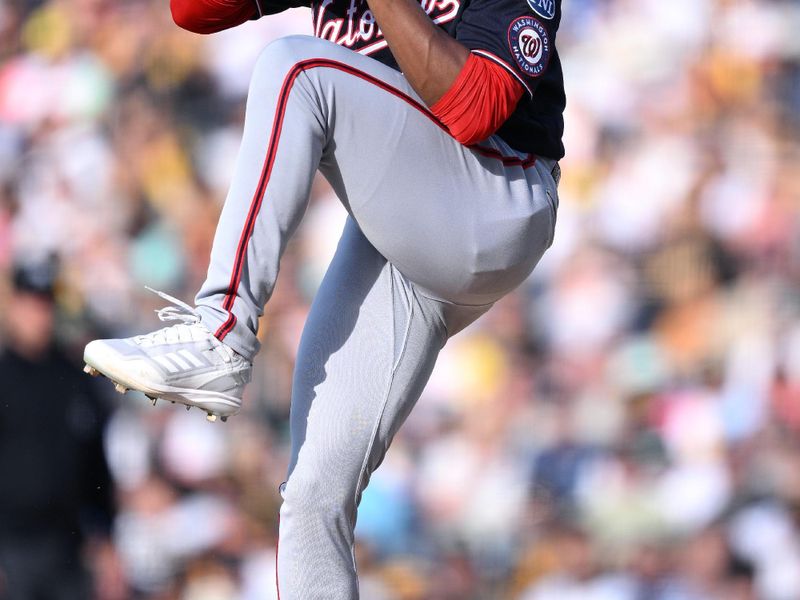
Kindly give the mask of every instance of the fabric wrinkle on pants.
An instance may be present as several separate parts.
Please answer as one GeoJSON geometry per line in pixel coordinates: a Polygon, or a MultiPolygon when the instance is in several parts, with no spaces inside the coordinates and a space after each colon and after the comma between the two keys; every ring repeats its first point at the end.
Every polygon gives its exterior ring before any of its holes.
{"type": "Polygon", "coordinates": [[[312,38],[290,36],[268,46],[257,62],[248,99],[245,129],[232,184],[218,226],[207,280],[195,300],[204,322],[238,352],[251,359],[258,350],[257,323],[278,276],[280,256],[306,210],[313,176],[320,169],[350,215],[335,255],[310,310],[296,361],[290,416],[292,450],[281,510],[278,570],[282,600],[351,600],[359,597],[352,536],[360,497],[397,431],[417,401],[448,338],[467,326],[526,278],[552,241],[557,193],[551,172],[556,163],[515,152],[496,136],[484,141],[481,150],[463,147],[434,121],[400,72],[334,44],[312,38]]]}

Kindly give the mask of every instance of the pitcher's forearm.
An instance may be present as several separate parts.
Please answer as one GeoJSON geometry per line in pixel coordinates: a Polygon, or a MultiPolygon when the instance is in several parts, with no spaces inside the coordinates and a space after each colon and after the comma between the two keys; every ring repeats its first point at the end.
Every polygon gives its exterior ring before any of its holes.
{"type": "Polygon", "coordinates": [[[429,107],[438,101],[450,88],[463,68],[469,56],[469,50],[436,26],[427,15],[416,0],[368,0],[369,5],[398,64],[411,85],[429,107]]]}

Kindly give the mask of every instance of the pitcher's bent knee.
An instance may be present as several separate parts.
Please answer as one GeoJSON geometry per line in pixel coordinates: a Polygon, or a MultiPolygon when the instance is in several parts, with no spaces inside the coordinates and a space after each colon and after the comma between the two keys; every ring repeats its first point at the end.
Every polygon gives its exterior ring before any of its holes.
{"type": "Polygon", "coordinates": [[[282,515],[304,521],[321,522],[334,522],[343,519],[350,520],[354,507],[353,487],[341,484],[343,482],[326,480],[323,475],[316,475],[302,476],[295,471],[289,479],[283,491],[283,500],[282,515]]]}
{"type": "Polygon", "coordinates": [[[267,71],[283,75],[289,72],[294,66],[303,61],[316,58],[325,58],[326,53],[332,48],[338,48],[333,44],[311,36],[301,35],[292,35],[277,39],[266,46],[261,52],[256,61],[254,71],[256,73],[267,71]]]}

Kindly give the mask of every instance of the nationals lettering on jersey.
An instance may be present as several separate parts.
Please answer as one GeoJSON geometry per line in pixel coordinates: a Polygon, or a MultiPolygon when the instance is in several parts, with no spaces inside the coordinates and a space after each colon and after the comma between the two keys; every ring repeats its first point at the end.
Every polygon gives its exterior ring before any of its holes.
{"type": "MultiPolygon", "coordinates": [[[[389,47],[374,17],[365,0],[323,0],[312,5],[314,32],[315,36],[349,48],[362,54],[371,56],[389,47]]],[[[460,0],[422,0],[420,4],[434,23],[441,26],[454,22],[458,15],[461,4],[460,0]]],[[[382,62],[395,62],[387,56],[382,62]]]]}
{"type": "MultiPolygon", "coordinates": [[[[437,25],[472,51],[502,65],[523,85],[527,92],[512,115],[497,133],[515,149],[557,159],[564,155],[562,142],[565,99],[561,65],[556,46],[556,35],[561,19],[561,0],[419,0],[423,9],[437,25]]],[[[373,58],[393,68],[399,68],[366,0],[256,0],[261,14],[272,14],[293,6],[305,5],[311,7],[315,35],[373,58]]]]}

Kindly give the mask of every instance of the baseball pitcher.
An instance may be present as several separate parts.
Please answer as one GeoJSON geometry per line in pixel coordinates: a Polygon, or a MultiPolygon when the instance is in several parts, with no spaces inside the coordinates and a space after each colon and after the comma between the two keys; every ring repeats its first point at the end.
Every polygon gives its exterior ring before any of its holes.
{"type": "MultiPolygon", "coordinates": [[[[315,37],[287,37],[267,46],[256,63],[249,92],[243,137],[233,177],[216,232],[207,278],[191,306],[162,293],[171,304],[158,313],[171,326],[133,338],[92,341],[85,349],[86,372],[108,376],[121,392],[130,389],[204,410],[211,420],[237,414],[258,348],[258,321],[274,288],[283,251],[306,211],[312,181],[318,169],[329,182],[349,215],[335,255],[311,308],[298,351],[291,402],[291,458],[282,492],[278,563],[279,595],[285,600],[350,600],[359,598],[353,535],[360,495],[425,386],[443,344],[525,279],[554,240],[565,99],[556,36],[562,14],[559,0],[310,0],[315,37]]],[[[182,28],[208,34],[293,7],[308,4],[308,0],[170,0],[173,17],[182,28]]]]}

